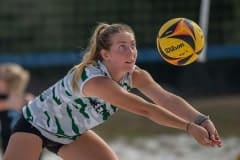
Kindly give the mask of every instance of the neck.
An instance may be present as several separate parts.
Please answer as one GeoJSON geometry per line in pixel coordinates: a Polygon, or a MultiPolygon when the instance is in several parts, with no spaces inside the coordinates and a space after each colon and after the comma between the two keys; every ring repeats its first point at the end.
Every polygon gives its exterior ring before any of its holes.
{"type": "Polygon", "coordinates": [[[118,82],[122,79],[125,74],[126,73],[121,71],[116,67],[114,67],[114,65],[109,66],[111,65],[106,63],[103,62],[103,63],[107,69],[111,77],[114,81],[118,82]]]}

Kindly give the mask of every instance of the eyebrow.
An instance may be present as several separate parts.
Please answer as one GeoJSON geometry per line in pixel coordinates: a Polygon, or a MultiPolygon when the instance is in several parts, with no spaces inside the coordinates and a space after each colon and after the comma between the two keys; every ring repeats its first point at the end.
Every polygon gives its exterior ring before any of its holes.
{"type": "MultiPolygon", "coordinates": [[[[125,41],[118,41],[118,43],[128,43],[125,41]]],[[[130,42],[132,43],[136,43],[136,41],[134,40],[132,41],[130,42]]]]}
{"type": "Polygon", "coordinates": [[[128,43],[125,41],[118,41],[118,43],[128,43]]]}

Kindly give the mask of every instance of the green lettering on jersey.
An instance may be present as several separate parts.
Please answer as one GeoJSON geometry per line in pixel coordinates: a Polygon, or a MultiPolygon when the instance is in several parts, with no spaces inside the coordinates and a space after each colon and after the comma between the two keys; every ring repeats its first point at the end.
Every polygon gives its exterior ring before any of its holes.
{"type": "Polygon", "coordinates": [[[74,120],[72,115],[72,111],[68,105],[67,104],[67,108],[65,109],[67,109],[67,113],[68,113],[70,120],[71,118],[72,124],[72,129],[75,133],[79,135],[79,129],[76,124],[74,120]]]}
{"type": "Polygon", "coordinates": [[[103,120],[107,120],[110,116],[110,113],[107,111],[105,103],[103,106],[102,104],[103,111],[102,115],[103,113],[103,120]]]}
{"type": "Polygon", "coordinates": [[[117,107],[113,105],[111,105],[111,107],[115,113],[117,111],[117,107]]]}
{"type": "Polygon", "coordinates": [[[55,88],[54,86],[52,90],[53,100],[59,105],[63,104],[62,103],[59,98],[56,97],[55,92],[55,88]]]}
{"type": "Polygon", "coordinates": [[[87,104],[86,104],[79,98],[77,99],[75,99],[74,102],[79,105],[80,105],[80,110],[79,111],[84,117],[89,119],[89,115],[85,112],[85,110],[87,106],[87,104]]]}
{"type": "Polygon", "coordinates": [[[47,120],[47,124],[49,128],[50,125],[50,117],[48,113],[46,112],[48,111],[44,111],[45,116],[46,114],[47,120]]]}

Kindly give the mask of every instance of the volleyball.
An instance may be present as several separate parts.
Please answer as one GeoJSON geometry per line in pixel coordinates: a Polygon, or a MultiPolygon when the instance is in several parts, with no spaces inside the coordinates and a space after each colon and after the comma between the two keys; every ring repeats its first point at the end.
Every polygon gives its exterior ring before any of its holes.
{"type": "Polygon", "coordinates": [[[171,19],[162,25],[159,30],[157,37],[157,48],[159,53],[163,59],[171,64],[178,66],[182,66],[190,64],[196,61],[204,47],[204,34],[202,30],[198,24],[191,20],[186,18],[173,18],[175,19],[171,19]]]}

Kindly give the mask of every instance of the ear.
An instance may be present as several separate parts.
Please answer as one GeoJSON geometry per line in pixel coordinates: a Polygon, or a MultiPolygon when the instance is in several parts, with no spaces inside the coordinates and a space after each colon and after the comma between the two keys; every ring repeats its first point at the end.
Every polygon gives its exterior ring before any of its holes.
{"type": "Polygon", "coordinates": [[[107,50],[103,49],[100,51],[101,58],[102,57],[104,59],[108,59],[109,58],[109,54],[107,50]]]}

